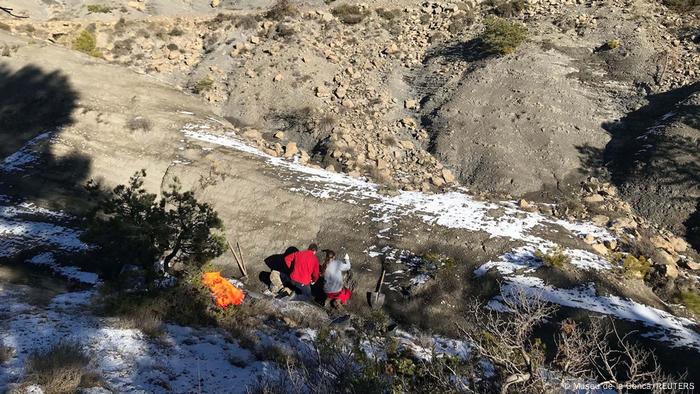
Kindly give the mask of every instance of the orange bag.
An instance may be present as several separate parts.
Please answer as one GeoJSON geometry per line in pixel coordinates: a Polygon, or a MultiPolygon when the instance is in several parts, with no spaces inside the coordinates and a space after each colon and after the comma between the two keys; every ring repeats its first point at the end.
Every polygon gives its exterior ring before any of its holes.
{"type": "Polygon", "coordinates": [[[203,274],[202,281],[211,291],[217,305],[222,308],[226,308],[230,305],[239,305],[243,302],[245,295],[243,292],[221,276],[220,272],[207,272],[203,274]]]}

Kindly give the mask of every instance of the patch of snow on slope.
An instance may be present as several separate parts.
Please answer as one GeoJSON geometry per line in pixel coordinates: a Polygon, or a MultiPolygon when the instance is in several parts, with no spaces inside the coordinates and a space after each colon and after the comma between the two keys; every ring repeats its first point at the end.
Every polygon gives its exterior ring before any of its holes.
{"type": "Polygon", "coordinates": [[[57,274],[71,280],[87,284],[97,284],[99,281],[98,275],[90,272],[85,272],[76,267],[67,266],[63,266],[57,263],[53,253],[49,252],[45,252],[35,256],[28,260],[29,263],[48,267],[57,274]]]}
{"type": "Polygon", "coordinates": [[[271,165],[288,169],[296,176],[304,178],[300,185],[291,190],[322,198],[329,198],[356,203],[364,202],[373,213],[375,221],[388,222],[397,217],[411,215],[421,218],[424,222],[450,228],[457,228],[475,231],[484,231],[492,237],[503,237],[533,243],[542,243],[543,239],[529,233],[539,225],[559,225],[579,237],[591,233],[601,239],[614,239],[606,230],[589,223],[574,223],[548,218],[540,214],[527,212],[515,208],[512,203],[498,204],[475,200],[464,191],[435,194],[419,192],[403,191],[395,196],[382,195],[377,184],[343,174],[305,166],[293,161],[269,155],[237,138],[234,134],[214,135],[209,125],[189,123],[181,129],[187,138],[230,148],[263,158],[271,165]],[[504,211],[497,216],[488,213],[499,209],[504,211]]]}
{"type": "Polygon", "coordinates": [[[7,172],[11,172],[24,170],[26,167],[37,159],[37,154],[34,150],[35,146],[42,141],[51,137],[52,132],[46,132],[35,137],[24,145],[21,149],[4,159],[0,166],[0,170],[7,172]]]}
{"type": "MultiPolygon", "coordinates": [[[[27,356],[33,352],[46,350],[59,341],[72,341],[80,344],[83,349],[94,356],[97,367],[112,390],[116,392],[145,393],[190,392],[212,393],[233,392],[244,392],[245,387],[267,371],[276,368],[268,363],[255,361],[250,352],[229,341],[217,331],[166,325],[164,341],[150,340],[137,330],[112,327],[113,320],[91,316],[84,313],[84,307],[94,294],[94,290],[60,295],[46,309],[35,307],[26,309],[3,320],[0,332],[0,344],[16,348],[16,357],[0,367],[0,393],[8,389],[8,384],[21,378],[27,356]],[[232,365],[231,359],[241,360],[244,366],[240,367],[232,365]]],[[[21,299],[13,298],[10,291],[3,289],[1,298],[5,305],[22,304],[21,299]]]]}
{"type": "Polygon", "coordinates": [[[14,205],[0,205],[0,257],[10,257],[23,250],[39,247],[49,247],[68,252],[76,252],[84,250],[89,247],[79,239],[80,231],[59,224],[67,219],[67,214],[37,207],[29,203],[19,203],[14,205]]]}
{"type": "Polygon", "coordinates": [[[697,323],[692,320],[676,316],[661,310],[626,299],[615,296],[603,296],[597,295],[596,288],[593,283],[570,289],[561,289],[548,285],[540,278],[517,275],[508,278],[506,283],[502,287],[502,293],[507,296],[521,290],[531,295],[559,305],[587,310],[598,313],[614,316],[621,319],[638,322],[656,331],[644,335],[648,337],[667,342],[674,347],[688,347],[700,351],[700,335],[697,323]]]}

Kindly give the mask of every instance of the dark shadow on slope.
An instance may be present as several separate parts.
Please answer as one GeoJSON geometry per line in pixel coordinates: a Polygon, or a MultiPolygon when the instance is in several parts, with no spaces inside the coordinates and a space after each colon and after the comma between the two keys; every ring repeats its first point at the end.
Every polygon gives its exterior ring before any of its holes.
{"type": "Polygon", "coordinates": [[[453,43],[449,45],[437,47],[436,49],[429,51],[423,62],[424,64],[429,61],[436,58],[444,58],[448,60],[460,60],[470,62],[475,62],[483,60],[491,56],[488,51],[484,49],[483,42],[480,38],[475,38],[467,41],[453,43]]]}
{"type": "Polygon", "coordinates": [[[653,219],[656,214],[662,223],[676,231],[685,231],[688,239],[696,250],[700,249],[697,233],[699,222],[697,191],[700,186],[700,108],[697,96],[700,92],[700,82],[647,97],[649,103],[629,113],[618,121],[602,125],[610,133],[611,139],[603,151],[586,145],[578,147],[585,173],[596,175],[607,171],[611,180],[642,215],[653,219]]]}
{"type": "Polygon", "coordinates": [[[47,73],[35,66],[26,66],[14,73],[4,65],[0,65],[0,125],[0,157],[7,157],[21,148],[28,142],[37,136],[43,133],[56,130],[72,123],[71,113],[75,108],[78,96],[71,86],[67,77],[58,71],[47,73]]]}
{"type": "Polygon", "coordinates": [[[66,207],[64,202],[56,203],[65,199],[68,190],[81,190],[90,169],[90,159],[80,152],[76,151],[58,156],[52,149],[51,141],[60,135],[62,128],[69,126],[73,123],[72,115],[77,106],[79,95],[72,86],[67,76],[60,71],[46,72],[37,66],[29,65],[15,71],[0,63],[0,193],[27,200],[42,200],[50,206],[66,207]]]}

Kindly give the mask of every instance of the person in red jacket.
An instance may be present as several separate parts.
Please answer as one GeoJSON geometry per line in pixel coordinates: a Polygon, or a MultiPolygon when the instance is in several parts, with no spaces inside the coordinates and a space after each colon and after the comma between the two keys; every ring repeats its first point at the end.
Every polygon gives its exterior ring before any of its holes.
{"type": "Polygon", "coordinates": [[[311,243],[307,250],[298,251],[286,256],[284,259],[286,264],[291,270],[291,274],[289,275],[290,283],[301,295],[300,299],[308,300],[312,297],[311,288],[311,284],[319,279],[319,262],[316,256],[316,252],[319,248],[315,243],[311,243]]]}

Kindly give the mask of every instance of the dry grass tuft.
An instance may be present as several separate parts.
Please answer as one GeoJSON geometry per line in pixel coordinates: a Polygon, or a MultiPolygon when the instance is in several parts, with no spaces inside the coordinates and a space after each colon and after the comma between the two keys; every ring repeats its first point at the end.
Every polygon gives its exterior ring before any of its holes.
{"type": "Polygon", "coordinates": [[[127,126],[130,131],[135,131],[139,130],[145,132],[150,131],[152,127],[152,122],[148,119],[142,116],[135,116],[127,122],[127,126]]]}
{"type": "Polygon", "coordinates": [[[78,344],[65,342],[61,342],[44,352],[37,352],[29,355],[26,366],[27,372],[24,384],[38,384],[46,394],[54,394],[75,393],[82,383],[88,385],[97,382],[101,382],[101,378],[95,378],[100,375],[88,370],[91,358],[83,352],[78,344]]]}

